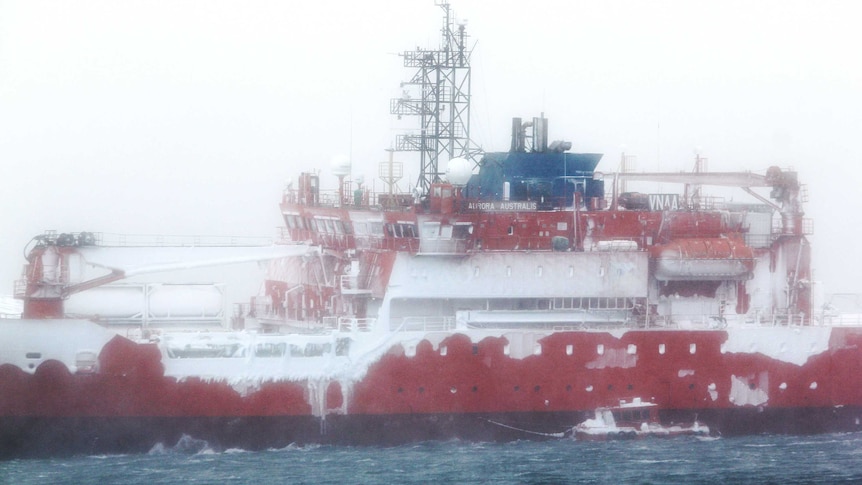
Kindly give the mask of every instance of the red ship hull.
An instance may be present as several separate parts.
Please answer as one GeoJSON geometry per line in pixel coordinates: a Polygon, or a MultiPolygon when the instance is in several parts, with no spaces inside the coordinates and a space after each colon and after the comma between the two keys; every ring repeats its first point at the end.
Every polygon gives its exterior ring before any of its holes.
{"type": "MultiPolygon", "coordinates": [[[[0,456],[6,458],[77,453],[144,452],[160,443],[170,447],[184,435],[207,441],[214,448],[262,449],[283,447],[292,443],[393,444],[429,439],[506,440],[558,435],[584,419],[595,408],[623,394],[643,396],[659,406],[660,422],[668,424],[697,420],[721,435],[761,433],[811,433],[859,430],[862,413],[862,388],[852,384],[861,356],[859,348],[862,329],[832,329],[829,348],[812,356],[801,366],[755,353],[721,352],[728,331],[628,331],[618,338],[604,332],[558,332],[541,340],[541,353],[517,360],[504,354],[504,339],[488,338],[474,344],[467,335],[456,334],[444,340],[445,355],[424,340],[411,358],[397,345],[369,368],[365,377],[353,385],[346,404],[338,381],[328,384],[322,413],[313,413],[307,382],[273,382],[243,396],[224,382],[165,377],[160,355],[154,345],[136,344],[117,336],[100,352],[98,373],[73,375],[61,362],[45,361],[31,374],[11,365],[0,366],[0,456]],[[747,397],[732,383],[742,378],[751,394],[747,397]],[[767,401],[756,404],[740,401],[768,395],[767,401]],[[603,344],[603,357],[595,352],[603,344]]],[[[775,335],[794,331],[783,327],[775,335]]]]}

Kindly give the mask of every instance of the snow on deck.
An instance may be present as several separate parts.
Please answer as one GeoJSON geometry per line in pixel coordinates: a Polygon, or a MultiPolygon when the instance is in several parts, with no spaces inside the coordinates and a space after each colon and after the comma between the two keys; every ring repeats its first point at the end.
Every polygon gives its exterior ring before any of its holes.
{"type": "Polygon", "coordinates": [[[23,310],[23,301],[15,299],[10,295],[0,295],[0,318],[19,318],[23,310]]]}

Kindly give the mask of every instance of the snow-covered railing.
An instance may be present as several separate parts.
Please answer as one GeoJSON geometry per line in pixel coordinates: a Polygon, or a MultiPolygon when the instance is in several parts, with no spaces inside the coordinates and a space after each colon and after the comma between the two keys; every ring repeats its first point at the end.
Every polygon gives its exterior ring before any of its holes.
{"type": "Polygon", "coordinates": [[[419,254],[463,254],[467,252],[469,240],[461,239],[427,238],[420,238],[419,254]]]}
{"type": "Polygon", "coordinates": [[[15,298],[22,298],[26,295],[27,285],[28,283],[26,279],[19,279],[14,281],[13,294],[15,298]]]}
{"type": "Polygon", "coordinates": [[[814,316],[815,325],[819,324],[827,326],[855,326],[857,325],[862,326],[862,313],[855,313],[851,314],[826,315],[814,316]]]}
{"type": "Polygon", "coordinates": [[[346,274],[340,276],[340,287],[342,294],[351,294],[370,293],[371,290],[365,285],[360,283],[359,275],[346,274]]]}
{"type": "Polygon", "coordinates": [[[414,316],[412,317],[405,317],[396,331],[448,331],[455,329],[455,318],[446,316],[432,317],[422,317],[414,316]]]}
{"type": "Polygon", "coordinates": [[[365,318],[343,317],[339,317],[337,320],[337,330],[341,332],[352,332],[356,331],[361,332],[367,332],[371,330],[377,320],[374,318],[365,318]]]}
{"type": "Polygon", "coordinates": [[[246,246],[268,246],[274,243],[273,237],[249,236],[222,236],[200,235],[145,235],[101,233],[97,235],[98,244],[104,246],[162,247],[223,247],[246,246]]]}
{"type": "Polygon", "coordinates": [[[156,235],[78,232],[58,233],[52,230],[35,237],[36,243],[47,244],[55,244],[59,246],[100,246],[141,247],[223,247],[246,246],[271,246],[274,242],[274,237],[250,236],[187,235],[156,235]]]}
{"type": "Polygon", "coordinates": [[[802,314],[791,315],[784,313],[769,314],[765,313],[755,313],[746,315],[727,315],[723,317],[716,315],[690,314],[692,315],[678,314],[667,316],[652,316],[647,326],[665,328],[724,328],[728,326],[765,327],[788,326],[852,326],[857,325],[862,326],[862,314],[854,314],[814,315],[810,317],[802,314]]]}

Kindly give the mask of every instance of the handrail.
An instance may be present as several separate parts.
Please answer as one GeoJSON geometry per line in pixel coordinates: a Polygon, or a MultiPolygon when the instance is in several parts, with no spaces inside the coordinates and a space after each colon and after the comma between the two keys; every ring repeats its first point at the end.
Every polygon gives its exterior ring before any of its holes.
{"type": "Polygon", "coordinates": [[[404,317],[401,324],[394,332],[409,331],[447,331],[455,329],[455,318],[446,316],[425,317],[421,316],[415,316],[411,317],[404,317]]]}
{"type": "Polygon", "coordinates": [[[115,246],[138,247],[221,247],[248,246],[271,246],[274,242],[274,238],[259,236],[230,236],[208,235],[169,235],[72,232],[59,234],[55,231],[48,231],[36,237],[39,243],[75,246],[115,246]]]}

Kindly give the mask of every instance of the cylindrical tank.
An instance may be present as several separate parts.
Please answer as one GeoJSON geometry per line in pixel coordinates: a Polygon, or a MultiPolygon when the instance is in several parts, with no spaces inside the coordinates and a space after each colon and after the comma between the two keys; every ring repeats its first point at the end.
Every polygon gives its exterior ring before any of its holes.
{"type": "Polygon", "coordinates": [[[661,281],[704,281],[747,280],[751,278],[755,262],[752,249],[739,240],[720,238],[692,238],[674,240],[668,244],[651,247],[651,258],[654,264],[653,276],[661,281]]]}

